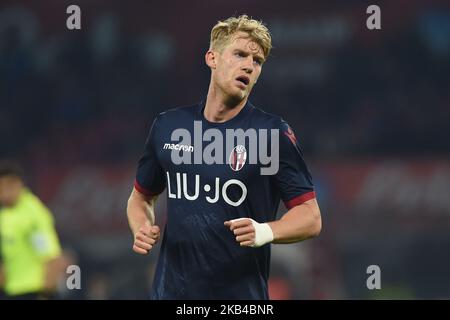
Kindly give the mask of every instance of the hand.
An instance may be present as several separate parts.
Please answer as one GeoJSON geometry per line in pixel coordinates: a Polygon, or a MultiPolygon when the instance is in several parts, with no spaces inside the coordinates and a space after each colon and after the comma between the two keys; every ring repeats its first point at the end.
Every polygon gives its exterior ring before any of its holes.
{"type": "Polygon", "coordinates": [[[274,238],[273,233],[270,227],[267,223],[259,223],[250,218],[241,218],[232,220],[225,221],[224,225],[228,227],[232,231],[236,237],[236,241],[242,246],[251,247],[259,247],[267,243],[272,242],[274,238]]]}
{"type": "Polygon", "coordinates": [[[156,225],[152,225],[147,221],[138,231],[134,236],[133,252],[134,251],[139,254],[148,254],[148,253],[158,241],[160,236],[160,228],[156,225]]]}

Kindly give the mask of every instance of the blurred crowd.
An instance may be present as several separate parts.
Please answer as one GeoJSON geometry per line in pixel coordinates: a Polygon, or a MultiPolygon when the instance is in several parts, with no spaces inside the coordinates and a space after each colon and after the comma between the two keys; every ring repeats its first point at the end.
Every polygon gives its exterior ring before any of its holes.
{"type": "MultiPolygon", "coordinates": [[[[62,30],[28,34],[44,22],[26,8],[8,7],[0,11],[4,21],[11,17],[0,29],[0,54],[1,156],[18,155],[56,162],[129,161],[135,158],[142,145],[147,130],[155,114],[178,104],[190,104],[204,99],[209,73],[203,62],[203,54],[209,42],[206,31],[197,50],[186,56],[182,43],[176,43],[176,35],[161,29],[137,34],[124,31],[127,23],[112,13],[102,14],[84,30],[73,32],[62,30]],[[45,156],[42,145],[54,152],[45,156]],[[181,74],[189,72],[188,86],[181,74]]],[[[450,37],[448,12],[434,11],[417,12],[413,20],[377,38],[367,32],[368,39],[359,39],[356,33],[344,28],[349,35],[331,50],[315,43],[316,55],[304,49],[297,54],[289,51],[289,47],[278,38],[290,24],[277,26],[273,35],[275,48],[252,99],[263,109],[282,115],[297,132],[310,156],[354,156],[374,154],[403,155],[422,153],[439,155],[448,153],[449,143],[443,137],[449,136],[450,100],[450,37]],[[291,70],[282,73],[290,65],[291,70]],[[280,83],[273,85],[273,79],[280,83]],[[298,73],[308,75],[303,78],[298,73]]],[[[269,28],[274,18],[268,17],[269,28]]]]}

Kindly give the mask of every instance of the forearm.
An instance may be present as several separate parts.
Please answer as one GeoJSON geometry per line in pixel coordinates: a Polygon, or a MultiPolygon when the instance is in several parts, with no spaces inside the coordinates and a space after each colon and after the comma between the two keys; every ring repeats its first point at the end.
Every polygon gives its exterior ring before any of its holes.
{"type": "Polygon", "coordinates": [[[59,280],[65,271],[66,267],[62,256],[60,256],[49,260],[46,264],[46,272],[44,286],[44,290],[48,292],[52,292],[56,290],[58,283],[59,280]]]}
{"type": "Polygon", "coordinates": [[[154,209],[157,198],[157,196],[151,197],[146,197],[134,189],[128,201],[127,208],[127,214],[129,225],[134,235],[138,231],[140,227],[146,223],[155,224],[155,218],[154,209]]]}
{"type": "Polygon", "coordinates": [[[4,272],[3,267],[0,263],[0,289],[3,288],[4,284],[4,280],[5,280],[4,276],[4,272]]]}
{"type": "Polygon", "coordinates": [[[294,207],[284,214],[279,220],[268,223],[272,230],[274,238],[273,243],[291,243],[301,241],[318,235],[321,230],[321,217],[319,208],[316,199],[312,199],[302,204],[294,207]]]}

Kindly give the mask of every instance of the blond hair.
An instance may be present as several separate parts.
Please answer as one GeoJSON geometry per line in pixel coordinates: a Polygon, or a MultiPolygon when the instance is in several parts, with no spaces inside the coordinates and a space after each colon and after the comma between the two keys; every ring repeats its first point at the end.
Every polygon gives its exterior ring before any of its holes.
{"type": "Polygon", "coordinates": [[[227,44],[232,40],[234,34],[238,32],[244,32],[248,34],[248,37],[261,46],[265,60],[269,56],[272,46],[270,33],[267,27],[261,22],[248,17],[247,15],[242,15],[238,17],[231,17],[223,21],[219,21],[212,29],[210,39],[210,49],[215,50],[222,51],[227,44]]]}

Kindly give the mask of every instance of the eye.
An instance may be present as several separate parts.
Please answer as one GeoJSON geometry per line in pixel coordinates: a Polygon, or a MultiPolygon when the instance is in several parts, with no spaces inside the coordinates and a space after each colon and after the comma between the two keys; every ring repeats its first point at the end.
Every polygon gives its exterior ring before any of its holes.
{"type": "Polygon", "coordinates": [[[255,63],[260,66],[262,65],[262,60],[260,59],[255,59],[254,62],[255,63]]]}

